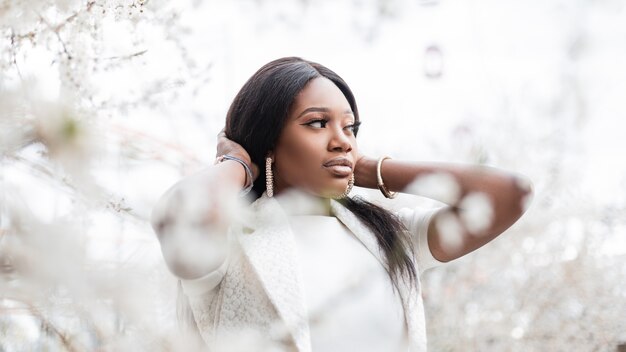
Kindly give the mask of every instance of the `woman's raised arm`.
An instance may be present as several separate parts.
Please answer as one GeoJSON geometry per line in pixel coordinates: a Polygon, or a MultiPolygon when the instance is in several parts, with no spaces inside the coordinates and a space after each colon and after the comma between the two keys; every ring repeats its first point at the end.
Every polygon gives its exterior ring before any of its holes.
{"type": "Polygon", "coordinates": [[[151,219],[152,226],[159,239],[165,261],[172,273],[183,279],[195,279],[218,268],[223,262],[227,253],[227,230],[237,211],[238,195],[245,186],[251,184],[258,174],[258,167],[251,163],[248,153],[238,144],[228,139],[223,129],[218,135],[217,157],[227,154],[244,162],[252,172],[251,181],[240,161],[225,158],[218,164],[208,167],[197,173],[182,179],[164,193],[153,209],[151,219]]]}
{"type": "Polygon", "coordinates": [[[182,279],[194,279],[218,268],[223,262],[227,253],[227,231],[230,220],[230,207],[244,186],[246,179],[244,168],[238,162],[227,160],[221,163],[208,167],[194,174],[184,178],[168,189],[160,198],[152,210],[151,224],[159,240],[165,261],[172,273],[182,279]]]}
{"type": "MultiPolygon", "coordinates": [[[[532,189],[531,183],[527,178],[490,167],[476,165],[410,162],[388,159],[382,162],[381,172],[385,187],[391,191],[402,191],[442,201],[448,205],[437,212],[430,223],[428,230],[428,243],[433,256],[438,260],[444,262],[453,260],[473,251],[491,241],[517,221],[525,212],[532,189]],[[437,192],[440,187],[444,188],[441,192],[437,192]]],[[[370,188],[377,188],[377,159],[366,157],[360,157],[355,168],[355,185],[370,188]]]]}

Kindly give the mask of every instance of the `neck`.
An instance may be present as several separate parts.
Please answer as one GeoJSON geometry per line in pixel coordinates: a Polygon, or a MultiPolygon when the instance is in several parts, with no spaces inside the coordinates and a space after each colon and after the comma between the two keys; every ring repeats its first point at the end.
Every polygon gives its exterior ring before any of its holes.
{"type": "Polygon", "coordinates": [[[303,215],[311,215],[332,216],[330,205],[330,199],[308,193],[302,190],[298,190],[291,188],[293,189],[286,190],[275,195],[275,197],[287,214],[292,216],[303,215]]]}

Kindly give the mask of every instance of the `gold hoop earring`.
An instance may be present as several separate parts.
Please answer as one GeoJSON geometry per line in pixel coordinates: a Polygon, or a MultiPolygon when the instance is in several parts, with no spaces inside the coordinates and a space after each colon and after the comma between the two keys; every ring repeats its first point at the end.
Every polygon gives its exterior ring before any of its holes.
{"type": "Polygon", "coordinates": [[[266,188],[267,196],[269,197],[273,197],[273,183],[272,162],[272,158],[270,157],[266,157],[266,169],[265,167],[266,175],[266,188]]]}
{"type": "Polygon", "coordinates": [[[348,196],[352,189],[354,185],[355,180],[354,173],[352,173],[349,180],[346,190],[340,195],[336,198],[334,199],[340,199],[345,198],[348,196]]]}

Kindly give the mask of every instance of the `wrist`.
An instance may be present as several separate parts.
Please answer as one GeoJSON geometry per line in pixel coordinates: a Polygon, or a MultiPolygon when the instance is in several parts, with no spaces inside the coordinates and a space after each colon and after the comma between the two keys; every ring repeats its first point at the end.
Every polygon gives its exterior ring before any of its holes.
{"type": "Polygon", "coordinates": [[[377,189],[376,174],[376,169],[378,160],[376,159],[364,156],[357,160],[354,171],[355,177],[355,185],[359,187],[370,188],[377,189]]]}
{"type": "Polygon", "coordinates": [[[378,159],[377,164],[376,173],[377,171],[377,186],[383,195],[387,198],[394,198],[397,196],[397,192],[391,192],[387,186],[385,184],[382,175],[382,164],[384,160],[391,159],[391,158],[387,156],[383,156],[378,159]]]}
{"type": "Polygon", "coordinates": [[[259,171],[260,173],[258,166],[254,163],[252,162],[248,154],[246,153],[230,152],[232,153],[226,153],[226,154],[240,159],[245,162],[248,167],[249,167],[253,177],[253,182],[259,175],[259,171]]]}
{"type": "Polygon", "coordinates": [[[229,152],[226,152],[219,155],[218,158],[220,158],[227,155],[233,157],[234,157],[243,161],[248,165],[252,164],[249,156],[247,153],[243,153],[232,151],[229,152]]]}
{"type": "Polygon", "coordinates": [[[234,154],[225,154],[220,156],[216,159],[216,163],[222,163],[226,161],[231,161],[238,164],[242,168],[244,172],[243,177],[243,188],[242,195],[247,194],[251,189],[253,185],[255,177],[253,173],[252,169],[250,165],[250,162],[238,156],[233,155],[234,154]]]}

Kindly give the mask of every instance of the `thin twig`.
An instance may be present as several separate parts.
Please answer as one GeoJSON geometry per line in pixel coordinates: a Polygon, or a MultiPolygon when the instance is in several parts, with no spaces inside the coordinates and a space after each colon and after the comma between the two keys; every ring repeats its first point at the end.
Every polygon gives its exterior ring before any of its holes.
{"type": "Polygon", "coordinates": [[[131,136],[133,140],[140,139],[146,140],[157,144],[163,147],[174,151],[178,153],[186,158],[188,162],[195,163],[202,163],[197,157],[187,150],[182,147],[184,146],[167,141],[161,139],[154,136],[141,131],[132,129],[115,123],[110,124],[111,129],[121,135],[131,136]]]}
{"type": "Polygon", "coordinates": [[[95,5],[95,1],[89,1],[91,2],[87,3],[85,9],[80,10],[66,18],[66,19],[54,27],[54,32],[58,31],[67,24],[72,22],[76,17],[83,12],[87,12],[91,11],[91,8],[95,5]]]}
{"type": "Polygon", "coordinates": [[[67,49],[67,47],[65,43],[61,37],[59,33],[59,30],[62,26],[53,27],[42,15],[38,13],[38,16],[43,23],[54,33],[58,40],[61,44],[64,52],[69,60],[71,60],[72,56],[67,49]]]}
{"type": "Polygon", "coordinates": [[[95,58],[95,60],[120,60],[129,59],[135,57],[140,56],[144,54],[149,50],[145,49],[128,55],[114,56],[102,58],[95,58]]]}
{"type": "Polygon", "coordinates": [[[17,63],[17,53],[16,42],[15,40],[16,36],[13,31],[13,29],[11,29],[11,46],[13,57],[13,63],[15,67],[19,77],[21,82],[23,82],[23,78],[19,67],[17,63]]]}
{"type": "MultiPolygon", "coordinates": [[[[27,165],[29,167],[49,177],[54,180],[59,182],[66,187],[65,191],[74,195],[78,195],[85,204],[90,204],[89,200],[82,195],[75,186],[68,182],[68,180],[64,177],[59,177],[49,169],[42,165],[17,155],[11,155],[6,157],[27,165]]],[[[103,204],[107,204],[104,208],[118,214],[123,214],[136,221],[142,223],[146,221],[146,219],[132,211],[132,209],[121,208],[117,209],[113,206],[111,206],[112,201],[108,199],[104,200],[98,200],[103,204]]]]}
{"type": "Polygon", "coordinates": [[[7,308],[0,307],[0,312],[7,312],[11,313],[12,310],[22,310],[34,317],[40,320],[42,326],[42,330],[46,331],[50,331],[54,333],[65,348],[69,351],[79,351],[74,348],[69,338],[58,328],[54,324],[44,317],[42,313],[33,305],[20,299],[12,298],[8,298],[11,300],[19,303],[25,306],[25,307],[21,309],[7,308]]]}

